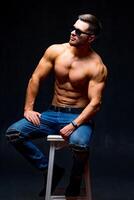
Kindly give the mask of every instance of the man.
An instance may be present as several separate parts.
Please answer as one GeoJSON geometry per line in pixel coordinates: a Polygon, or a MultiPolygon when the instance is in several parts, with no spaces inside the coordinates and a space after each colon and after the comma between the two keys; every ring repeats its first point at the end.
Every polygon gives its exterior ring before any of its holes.
{"type": "MultiPolygon", "coordinates": [[[[50,134],[60,134],[68,143],[73,153],[73,164],[70,177],[70,181],[65,193],[66,196],[78,196],[80,193],[80,189],[85,163],[87,162],[91,137],[93,130],[92,118],[100,108],[103,93],[107,76],[107,70],[100,57],[91,47],[91,43],[97,38],[101,30],[101,25],[97,18],[90,14],[84,14],[79,16],[72,28],[69,43],[59,44],[52,45],[46,50],[37,67],[33,73],[28,85],[24,113],[24,118],[10,126],[7,131],[7,137],[8,139],[20,153],[36,167],[40,170],[43,171],[46,177],[48,162],[48,158],[32,143],[31,139],[42,137],[45,137],[50,134]],[[51,105],[46,112],[41,113],[34,111],[34,105],[41,81],[46,78],[52,70],[55,74],[54,93],[51,105]]],[[[58,182],[61,178],[63,176],[64,170],[56,165],[55,164],[54,170],[53,187],[53,192],[58,182]]],[[[41,191],[40,196],[44,196],[45,188],[41,191]]]]}

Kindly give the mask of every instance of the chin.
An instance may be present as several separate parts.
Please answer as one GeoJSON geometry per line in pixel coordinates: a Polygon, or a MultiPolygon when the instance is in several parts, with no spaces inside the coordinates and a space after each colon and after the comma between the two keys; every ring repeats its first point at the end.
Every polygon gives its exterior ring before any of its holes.
{"type": "Polygon", "coordinates": [[[69,41],[69,44],[72,46],[77,46],[77,44],[75,42],[71,41],[69,41]]]}

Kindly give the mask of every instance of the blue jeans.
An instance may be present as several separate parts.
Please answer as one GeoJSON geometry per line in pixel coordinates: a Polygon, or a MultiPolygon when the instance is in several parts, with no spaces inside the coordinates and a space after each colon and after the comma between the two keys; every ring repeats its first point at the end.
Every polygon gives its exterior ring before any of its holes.
{"type": "MultiPolygon", "coordinates": [[[[33,139],[42,138],[43,138],[49,135],[55,135],[59,134],[60,129],[67,125],[68,124],[78,116],[80,114],[73,113],[67,112],[69,113],[58,111],[54,111],[50,109],[48,109],[48,110],[42,113],[41,114],[40,121],[40,125],[38,126],[32,125],[34,124],[24,118],[15,123],[8,128],[6,132],[6,135],[9,140],[18,151],[39,170],[44,170],[47,168],[48,164],[48,159],[46,155],[32,142],[33,139]]],[[[89,148],[92,134],[93,130],[93,125],[91,121],[88,122],[90,123],[86,123],[80,126],[69,136],[68,141],[69,146],[77,150],[83,151],[87,151],[89,148]]]]}

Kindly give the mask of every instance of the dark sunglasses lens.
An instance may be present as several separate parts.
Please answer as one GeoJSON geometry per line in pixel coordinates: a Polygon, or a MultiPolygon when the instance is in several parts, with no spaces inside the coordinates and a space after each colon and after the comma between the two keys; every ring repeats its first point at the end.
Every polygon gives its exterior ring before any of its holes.
{"type": "Polygon", "coordinates": [[[71,27],[70,30],[70,32],[75,31],[76,35],[79,36],[81,35],[81,31],[80,30],[75,28],[76,27],[71,27]]]}
{"type": "Polygon", "coordinates": [[[79,29],[75,29],[75,31],[76,35],[80,36],[81,35],[81,31],[79,29]]]}

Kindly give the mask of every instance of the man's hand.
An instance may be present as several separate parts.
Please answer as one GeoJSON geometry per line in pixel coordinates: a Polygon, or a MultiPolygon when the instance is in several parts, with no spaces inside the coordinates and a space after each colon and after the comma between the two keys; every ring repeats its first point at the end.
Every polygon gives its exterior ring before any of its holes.
{"type": "Polygon", "coordinates": [[[73,134],[72,133],[75,129],[75,128],[71,123],[67,125],[60,130],[60,135],[66,140],[69,136],[69,135],[73,134]]]}
{"type": "Polygon", "coordinates": [[[38,112],[30,110],[24,112],[24,117],[29,121],[33,123],[34,125],[39,126],[40,124],[40,118],[41,114],[38,112]]]}

